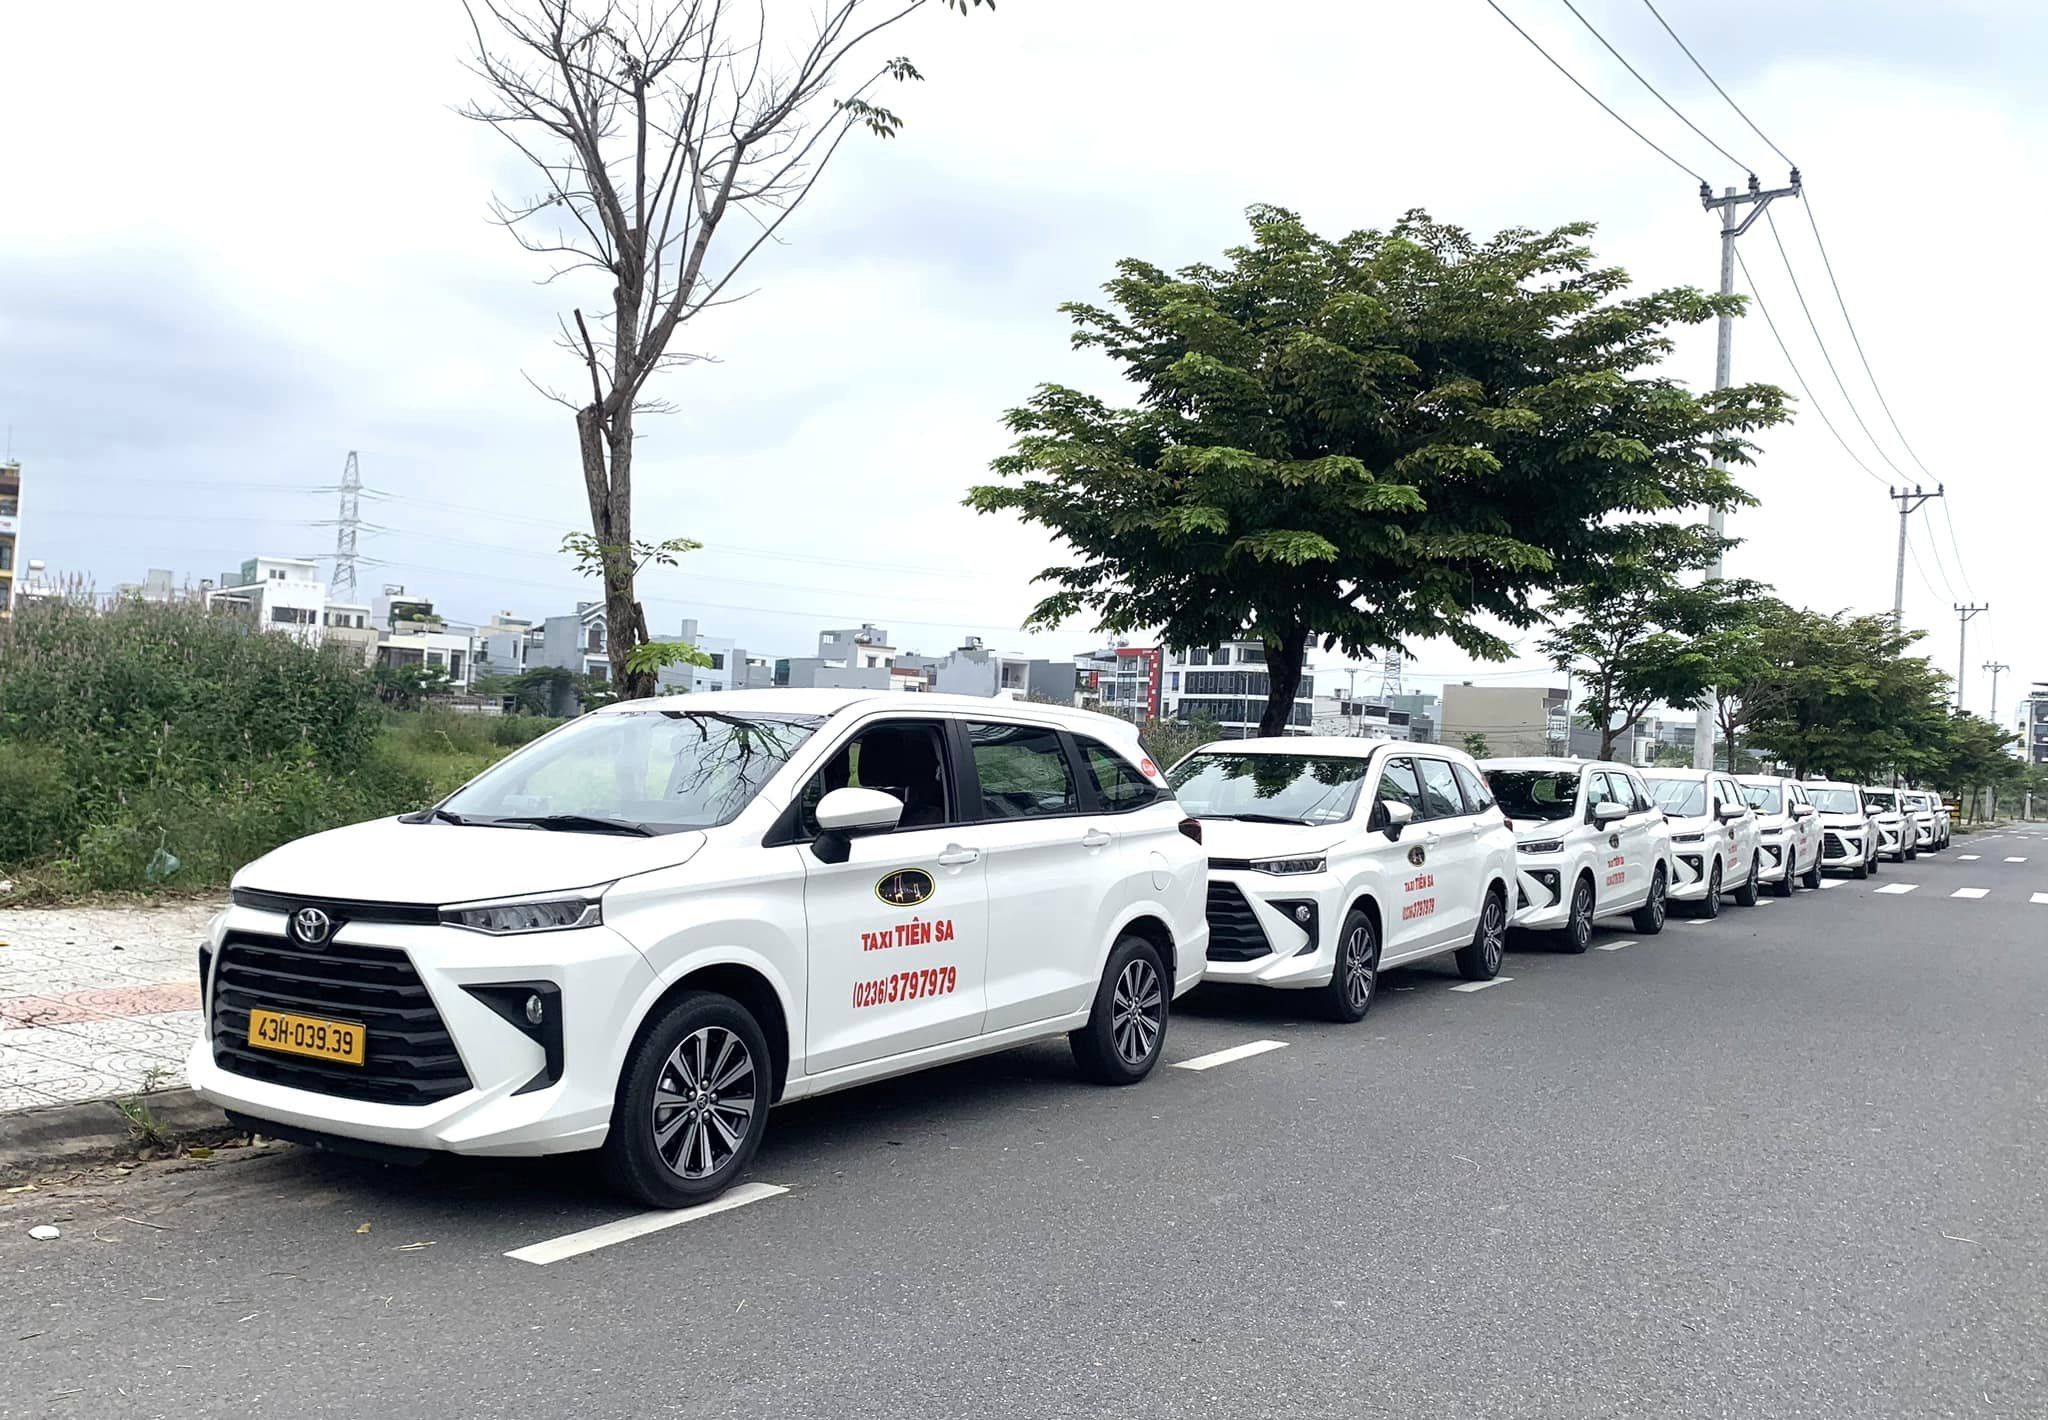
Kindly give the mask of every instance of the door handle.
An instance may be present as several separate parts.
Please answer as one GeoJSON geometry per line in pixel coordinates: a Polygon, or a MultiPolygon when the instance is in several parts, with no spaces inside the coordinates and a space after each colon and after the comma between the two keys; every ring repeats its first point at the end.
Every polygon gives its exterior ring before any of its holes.
{"type": "Polygon", "coordinates": [[[951,845],[937,857],[937,861],[941,866],[952,867],[968,865],[977,862],[981,854],[980,850],[951,845]]]}
{"type": "Polygon", "coordinates": [[[1080,840],[1083,846],[1091,849],[1107,846],[1112,840],[1108,833],[1099,829],[1090,829],[1080,840]]]}

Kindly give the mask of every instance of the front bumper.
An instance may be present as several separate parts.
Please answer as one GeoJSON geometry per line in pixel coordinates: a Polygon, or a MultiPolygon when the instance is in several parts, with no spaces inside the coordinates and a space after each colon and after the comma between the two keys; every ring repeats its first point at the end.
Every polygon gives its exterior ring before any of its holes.
{"type": "MultiPolygon", "coordinates": [[[[325,1079],[261,1079],[239,1070],[236,1052],[216,1047],[214,1031],[229,1010],[223,998],[222,945],[286,948],[284,915],[235,905],[216,922],[202,1031],[187,1057],[188,1082],[200,1097],[238,1114],[325,1134],[401,1148],[498,1155],[536,1155],[597,1147],[606,1136],[633,1007],[655,983],[644,956],[606,927],[495,937],[437,925],[372,922],[347,922],[335,932],[333,945],[404,954],[461,1061],[466,1087],[419,1104],[353,1096],[337,1069],[325,1079]],[[552,1065],[549,1049],[464,987],[528,982],[549,984],[559,989],[560,1046],[552,1065]]],[[[277,999],[277,1008],[317,1017],[344,1017],[345,1008],[323,1007],[315,984],[303,999],[277,999]]],[[[366,1080],[379,1060],[380,1028],[366,1029],[366,1080]]]]}
{"type": "Polygon", "coordinates": [[[1342,886],[1326,872],[1283,876],[1230,869],[1210,870],[1208,915],[1209,939],[1202,981],[1257,985],[1283,989],[1304,989],[1327,985],[1333,974],[1338,936],[1346,907],[1342,886]]]}
{"type": "Polygon", "coordinates": [[[1820,864],[1825,868],[1852,869],[1867,861],[1869,856],[1868,840],[1865,835],[1854,831],[1829,829],[1824,832],[1820,864]]]}
{"type": "Polygon", "coordinates": [[[1904,833],[1903,824],[1886,824],[1881,822],[1876,825],[1879,854],[1896,854],[1902,851],[1902,842],[1904,833]]]}
{"type": "Polygon", "coordinates": [[[1937,840],[1937,832],[1935,826],[1931,823],[1917,823],[1915,829],[1915,838],[1916,846],[1932,846],[1937,840]]]}
{"type": "Polygon", "coordinates": [[[1666,894],[1669,900],[1681,902],[1701,901],[1707,898],[1715,855],[1710,845],[1702,844],[1677,844],[1673,850],[1673,875],[1666,894]]]}
{"type": "Polygon", "coordinates": [[[1568,925],[1571,913],[1569,884],[1577,880],[1562,854],[1533,855],[1517,854],[1517,904],[1510,923],[1517,928],[1540,931],[1562,929],[1568,925]]]}

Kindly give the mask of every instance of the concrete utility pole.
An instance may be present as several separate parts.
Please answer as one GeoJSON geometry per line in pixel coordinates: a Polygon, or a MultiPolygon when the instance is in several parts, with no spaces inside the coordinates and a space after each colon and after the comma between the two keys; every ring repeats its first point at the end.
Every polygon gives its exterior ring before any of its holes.
{"type": "MultiPolygon", "coordinates": [[[[1798,168],[1792,168],[1786,188],[1764,191],[1754,173],[1749,176],[1746,193],[1728,186],[1720,198],[1715,198],[1706,182],[1701,184],[1700,199],[1704,210],[1722,213],[1720,291],[1724,297],[1734,294],[1735,242],[1752,225],[1774,198],[1800,195],[1801,180],[1798,168]],[[1744,205],[1750,210],[1737,217],[1744,205]]],[[[1696,706],[1694,768],[1712,769],[1716,698],[1710,693],[1696,706]]],[[[1731,381],[1733,319],[1724,313],[1718,321],[1715,390],[1727,389],[1731,381]]],[[[1717,553],[1707,573],[1708,582],[1723,578],[1723,560],[1717,553]]],[[[1725,518],[1720,509],[1709,512],[1709,527],[1718,534],[1724,530],[1725,518]]],[[[1727,464],[1717,455],[1713,467],[1724,470],[1727,464]]]]}
{"type": "Polygon", "coordinates": [[[1966,661],[1967,624],[1976,615],[1988,609],[1988,604],[1968,605],[1955,604],[1954,609],[1959,618],[1959,650],[1958,673],[1956,688],[1957,699],[1956,704],[1957,713],[1963,713],[1965,708],[1964,685],[1964,672],[1966,661]]]}
{"type": "Polygon", "coordinates": [[[1930,499],[1944,496],[1945,485],[1938,485],[1937,489],[1930,493],[1915,485],[1911,490],[1889,489],[1889,496],[1899,504],[1900,525],[1895,580],[1894,619],[1896,629],[1903,630],[1903,592],[1908,543],[1908,521],[1910,514],[1930,499]]]}
{"type": "Polygon", "coordinates": [[[1997,710],[1997,687],[1999,674],[2011,668],[2008,664],[1993,661],[1984,663],[1981,668],[1992,674],[1989,718],[1995,725],[1997,710]]]}

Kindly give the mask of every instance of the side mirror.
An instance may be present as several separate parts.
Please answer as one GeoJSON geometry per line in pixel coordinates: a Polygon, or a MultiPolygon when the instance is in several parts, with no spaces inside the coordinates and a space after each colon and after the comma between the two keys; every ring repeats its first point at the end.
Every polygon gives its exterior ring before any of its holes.
{"type": "Polygon", "coordinates": [[[897,827],[904,807],[902,801],[891,795],[874,789],[847,787],[830,791],[819,801],[815,816],[822,831],[812,846],[813,853],[821,862],[836,863],[847,861],[851,838],[890,832],[897,827]]]}
{"type": "Polygon", "coordinates": [[[1802,819],[1813,816],[1816,811],[1810,803],[1798,803],[1793,805],[1793,818],[1802,819]]]}
{"type": "Polygon", "coordinates": [[[1751,810],[1746,804],[1724,803],[1719,810],[1718,816],[1722,822],[1732,822],[1747,816],[1751,810]]]}
{"type": "Polygon", "coordinates": [[[1629,806],[1610,800],[1593,805],[1590,816],[1592,822],[1597,825],[1608,824],[1628,816],[1630,811],[1629,806]]]}
{"type": "Polygon", "coordinates": [[[1381,825],[1387,833],[1390,840],[1398,840],[1406,827],[1415,820],[1415,812],[1412,806],[1404,802],[1385,800],[1380,803],[1381,825]]]}

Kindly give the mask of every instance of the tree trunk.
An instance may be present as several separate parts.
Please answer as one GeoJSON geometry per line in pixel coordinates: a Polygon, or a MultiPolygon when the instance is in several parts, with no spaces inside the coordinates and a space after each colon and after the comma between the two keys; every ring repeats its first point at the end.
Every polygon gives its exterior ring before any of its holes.
{"type": "Polygon", "coordinates": [[[1284,736],[1291,721],[1293,707],[1302,680],[1308,634],[1307,628],[1296,628],[1286,633],[1284,639],[1265,638],[1264,642],[1269,680],[1269,696],[1260,726],[1261,737],[1284,736]]]}
{"type": "MultiPolygon", "coordinates": [[[[1611,759],[1611,752],[1614,741],[1617,736],[1617,731],[1610,726],[1603,726],[1601,730],[1601,741],[1597,757],[1601,761],[1607,761],[1611,759]]],[[[1569,720],[1567,730],[1567,751],[1569,751],[1569,720]]]]}
{"type": "Polygon", "coordinates": [[[577,411],[579,446],[594,535],[601,549],[603,594],[606,619],[606,645],[611,681],[621,699],[652,697],[658,689],[653,671],[629,672],[626,661],[632,649],[650,639],[643,609],[635,597],[635,573],[632,548],[631,484],[632,433],[630,409],[623,410],[606,421],[602,405],[591,404],[577,411]]]}

